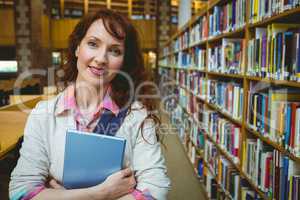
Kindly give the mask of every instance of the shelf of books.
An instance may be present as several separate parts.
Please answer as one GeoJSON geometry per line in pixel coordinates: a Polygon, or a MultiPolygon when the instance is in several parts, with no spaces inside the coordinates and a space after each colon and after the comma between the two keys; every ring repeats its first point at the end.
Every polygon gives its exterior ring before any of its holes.
{"type": "Polygon", "coordinates": [[[202,178],[208,199],[255,199],[296,200],[300,199],[300,47],[300,0],[209,0],[206,8],[202,11],[174,36],[170,40],[160,52],[159,63],[159,71],[163,88],[165,110],[169,113],[171,122],[176,126],[180,137],[196,170],[197,175],[202,178]]]}

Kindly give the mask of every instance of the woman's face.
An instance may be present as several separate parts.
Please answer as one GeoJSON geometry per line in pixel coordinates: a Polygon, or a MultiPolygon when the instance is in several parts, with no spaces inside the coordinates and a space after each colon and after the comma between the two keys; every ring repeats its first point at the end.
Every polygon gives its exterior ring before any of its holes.
{"type": "Polygon", "coordinates": [[[78,74],[76,82],[84,83],[85,84],[99,87],[109,83],[114,78],[116,74],[120,69],[123,63],[124,55],[124,41],[118,40],[109,34],[106,30],[103,23],[102,18],[92,23],[84,37],[77,48],[75,53],[77,58],[77,64],[78,74]]]}

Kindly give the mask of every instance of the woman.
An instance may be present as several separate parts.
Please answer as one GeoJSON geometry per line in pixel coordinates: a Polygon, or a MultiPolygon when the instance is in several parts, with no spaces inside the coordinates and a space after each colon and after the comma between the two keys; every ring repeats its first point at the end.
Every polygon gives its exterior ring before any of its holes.
{"type": "MultiPolygon", "coordinates": [[[[170,185],[159,143],[156,136],[155,125],[157,121],[154,114],[149,114],[149,110],[153,109],[153,102],[143,99],[135,100],[132,95],[132,89],[136,89],[144,79],[145,74],[141,52],[139,48],[136,31],[130,22],[122,16],[112,11],[102,10],[90,16],[83,18],[75,28],[69,39],[69,44],[66,68],[66,78],[71,83],[65,90],[52,100],[41,102],[33,110],[28,118],[24,133],[24,140],[17,165],[11,175],[9,190],[11,199],[65,199],[79,200],[90,199],[96,200],[105,199],[165,199],[170,185]],[[107,110],[116,115],[124,110],[128,109],[122,124],[116,133],[117,136],[126,138],[126,145],[124,162],[128,167],[108,177],[103,183],[89,188],[66,190],[60,184],[62,179],[66,130],[70,128],[91,132],[95,129],[98,121],[107,110]]],[[[142,95],[147,91],[143,86],[142,95]]]]}

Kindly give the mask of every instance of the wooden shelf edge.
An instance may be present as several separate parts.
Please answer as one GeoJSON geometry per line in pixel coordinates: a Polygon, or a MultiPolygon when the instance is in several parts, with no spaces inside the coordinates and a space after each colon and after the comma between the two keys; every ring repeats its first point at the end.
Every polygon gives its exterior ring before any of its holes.
{"type": "Polygon", "coordinates": [[[251,81],[259,81],[267,83],[274,85],[281,85],[293,87],[300,87],[300,82],[293,81],[281,80],[277,80],[268,78],[264,78],[251,76],[245,76],[245,78],[251,81]]]}
{"type": "Polygon", "coordinates": [[[225,3],[229,1],[227,0],[209,0],[208,3],[207,11],[211,10],[211,9],[220,3],[223,2],[225,3]]]}
{"type": "Polygon", "coordinates": [[[298,163],[300,163],[300,158],[287,151],[287,150],[277,144],[269,139],[269,138],[262,136],[259,132],[254,130],[247,124],[245,124],[245,126],[246,130],[252,134],[257,137],[261,140],[267,144],[271,146],[275,149],[279,151],[286,156],[287,156],[294,161],[298,163]]]}
{"type": "Polygon", "coordinates": [[[207,41],[207,38],[204,39],[198,42],[193,43],[189,45],[189,48],[194,48],[195,46],[199,46],[206,45],[207,41]]]}
{"type": "Polygon", "coordinates": [[[238,34],[244,32],[245,32],[246,28],[245,30],[245,25],[241,28],[239,28],[233,31],[228,32],[220,34],[215,36],[209,37],[208,38],[207,42],[209,43],[214,42],[221,39],[226,37],[230,37],[236,34],[238,34]]]}
{"type": "Polygon", "coordinates": [[[239,166],[233,162],[233,160],[227,154],[227,152],[226,152],[221,148],[220,147],[209,135],[206,135],[211,142],[215,145],[220,153],[235,167],[239,173],[241,177],[246,179],[247,181],[256,192],[265,200],[269,200],[263,192],[253,183],[251,179],[249,179],[247,175],[243,171],[241,166],[239,166]]]}
{"type": "Polygon", "coordinates": [[[227,119],[235,124],[240,126],[241,128],[242,126],[242,119],[241,121],[232,117],[232,116],[222,111],[221,109],[214,105],[206,101],[206,103],[207,105],[215,110],[222,115],[227,119]]]}
{"type": "Polygon", "coordinates": [[[261,197],[265,200],[272,200],[268,198],[253,182],[248,176],[245,172],[244,173],[242,169],[241,172],[242,173],[240,173],[243,178],[246,179],[246,180],[251,186],[259,195],[261,197]]]}
{"type": "Polygon", "coordinates": [[[225,77],[234,78],[238,79],[242,79],[245,77],[243,75],[233,74],[220,73],[218,72],[207,71],[207,74],[210,75],[218,76],[225,77]]]}
{"type": "Polygon", "coordinates": [[[195,22],[197,22],[197,20],[207,14],[207,11],[208,5],[205,5],[203,9],[203,10],[200,11],[200,12],[193,16],[191,20],[190,21],[190,25],[194,25],[195,22]]]}
{"type": "Polygon", "coordinates": [[[240,125],[238,126],[242,127],[242,119],[240,122],[238,119],[234,119],[233,117],[226,113],[221,110],[221,109],[214,105],[210,103],[206,100],[204,100],[196,95],[194,93],[184,86],[180,85],[177,85],[181,88],[185,90],[193,95],[197,98],[203,101],[204,101],[204,103],[222,115],[226,118],[228,119],[235,124],[240,125]]]}
{"type": "Polygon", "coordinates": [[[191,67],[183,68],[184,67],[179,67],[159,65],[159,67],[169,68],[178,70],[182,70],[197,71],[208,74],[209,75],[216,76],[233,78],[238,79],[245,79],[249,81],[259,81],[271,84],[272,85],[281,85],[285,86],[294,87],[300,88],[300,82],[283,80],[277,80],[266,78],[255,77],[246,75],[241,75],[229,74],[214,72],[209,71],[191,67]]]}
{"type": "Polygon", "coordinates": [[[273,22],[278,19],[294,14],[299,13],[300,15],[299,11],[300,13],[300,7],[296,7],[296,8],[291,9],[275,15],[271,17],[265,19],[261,21],[253,23],[249,23],[249,28],[254,28],[260,26],[262,26],[273,22]]]}
{"type": "Polygon", "coordinates": [[[235,163],[232,159],[230,155],[222,148],[221,148],[219,144],[215,142],[211,136],[207,133],[206,132],[206,136],[208,139],[209,140],[216,146],[219,152],[221,152],[222,155],[236,168],[236,170],[240,172],[241,170],[241,165],[240,167],[241,162],[239,160],[239,163],[235,163]]]}

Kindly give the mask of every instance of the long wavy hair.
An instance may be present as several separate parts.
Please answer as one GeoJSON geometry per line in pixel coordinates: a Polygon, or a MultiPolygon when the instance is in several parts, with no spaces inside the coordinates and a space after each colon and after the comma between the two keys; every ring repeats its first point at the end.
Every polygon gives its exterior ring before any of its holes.
{"type": "MultiPolygon", "coordinates": [[[[151,80],[149,72],[145,70],[144,63],[139,41],[138,34],[136,30],[128,18],[111,10],[105,9],[101,9],[95,13],[84,17],[82,19],[75,27],[73,31],[69,37],[67,54],[66,57],[66,63],[64,66],[65,75],[64,80],[67,82],[75,82],[78,74],[77,65],[77,59],[75,52],[78,46],[86,34],[92,23],[102,18],[105,29],[110,35],[119,40],[124,41],[125,49],[123,64],[120,70],[131,78],[132,84],[133,82],[134,91],[145,81],[151,80]]],[[[144,98],[142,97],[151,94],[151,87],[145,85],[139,88],[139,98],[136,97],[132,98],[130,92],[131,86],[126,78],[122,75],[118,73],[111,82],[111,88],[112,90],[111,97],[120,108],[123,108],[128,102],[132,103],[130,99],[135,99],[141,102],[144,108],[148,109],[148,115],[141,125],[142,131],[146,119],[153,119],[156,130],[160,124],[160,119],[153,112],[156,108],[156,102],[150,99],[144,98]]],[[[159,141],[158,129],[156,134],[159,141]]],[[[131,107],[129,106],[129,114],[131,111],[131,107]]],[[[142,136],[145,140],[143,133],[142,136]]]]}

